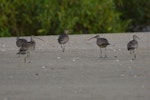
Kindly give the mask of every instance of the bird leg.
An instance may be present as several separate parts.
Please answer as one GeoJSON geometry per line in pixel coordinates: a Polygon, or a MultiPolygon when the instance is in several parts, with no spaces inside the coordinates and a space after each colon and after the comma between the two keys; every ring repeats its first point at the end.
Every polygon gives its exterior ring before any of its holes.
{"type": "Polygon", "coordinates": [[[64,52],[65,50],[65,45],[63,44],[61,44],[62,51],[64,52]]]}
{"type": "Polygon", "coordinates": [[[130,54],[132,57],[132,50],[130,50],[130,54]]]}
{"type": "Polygon", "coordinates": [[[26,63],[27,58],[27,54],[24,58],[24,63],[26,63]]]}
{"type": "Polygon", "coordinates": [[[136,55],[134,51],[135,50],[130,50],[130,54],[132,58],[133,56],[135,57],[131,59],[134,60],[136,59],[136,55]]]}
{"type": "Polygon", "coordinates": [[[136,59],[136,53],[134,49],[133,51],[134,55],[134,59],[136,59]]]}
{"type": "Polygon", "coordinates": [[[100,47],[100,58],[102,58],[102,49],[100,47]]]}
{"type": "Polygon", "coordinates": [[[30,56],[30,51],[26,51],[26,56],[24,58],[24,62],[27,63],[27,58],[31,57],[30,56]]]}
{"type": "Polygon", "coordinates": [[[63,53],[65,50],[65,45],[63,45],[64,46],[63,49],[63,53]]]}
{"type": "MultiPolygon", "coordinates": [[[[132,58],[132,51],[132,50],[130,50],[130,54],[132,58]]],[[[132,59],[132,60],[133,60],[134,59],[132,59]]]]}
{"type": "Polygon", "coordinates": [[[28,58],[29,56],[30,58],[30,51],[28,51],[26,53],[28,58]]]}
{"type": "Polygon", "coordinates": [[[26,63],[26,58],[28,57],[24,57],[24,63],[26,63]]]}
{"type": "Polygon", "coordinates": [[[63,44],[61,44],[62,52],[63,50],[63,44]]]}
{"type": "Polygon", "coordinates": [[[107,58],[107,53],[106,55],[107,49],[105,47],[105,58],[107,58]]]}

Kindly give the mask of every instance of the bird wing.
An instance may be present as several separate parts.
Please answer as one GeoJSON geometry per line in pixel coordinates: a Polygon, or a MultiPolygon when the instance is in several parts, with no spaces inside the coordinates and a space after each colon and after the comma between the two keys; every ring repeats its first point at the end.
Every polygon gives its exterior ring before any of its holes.
{"type": "Polygon", "coordinates": [[[59,35],[58,42],[61,44],[65,43],[69,40],[68,35],[64,34],[60,34],[62,35],[59,35]]]}
{"type": "Polygon", "coordinates": [[[99,38],[98,40],[98,44],[101,45],[109,45],[110,44],[106,38],[99,38]]]}
{"type": "Polygon", "coordinates": [[[127,48],[128,50],[135,49],[138,47],[138,42],[134,40],[130,41],[127,45],[127,48]]]}
{"type": "Polygon", "coordinates": [[[17,47],[20,47],[24,46],[27,42],[27,40],[25,39],[17,39],[16,43],[17,47]]]}
{"type": "Polygon", "coordinates": [[[25,47],[22,47],[18,50],[20,51],[16,54],[26,54],[27,48],[25,47]]]}

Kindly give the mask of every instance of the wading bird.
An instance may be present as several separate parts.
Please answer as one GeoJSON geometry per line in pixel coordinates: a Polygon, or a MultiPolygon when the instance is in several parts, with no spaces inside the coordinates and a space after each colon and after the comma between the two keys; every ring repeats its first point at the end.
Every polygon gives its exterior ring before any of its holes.
{"type": "Polygon", "coordinates": [[[127,45],[127,50],[130,51],[130,55],[133,56],[132,60],[135,60],[136,58],[136,52],[135,51],[138,47],[138,43],[137,39],[141,39],[137,36],[135,35],[133,35],[133,40],[129,41],[127,45]]]}
{"type": "Polygon", "coordinates": [[[107,57],[106,51],[108,50],[106,48],[109,44],[110,46],[110,44],[106,38],[102,38],[98,35],[97,35],[93,37],[88,40],[95,38],[97,39],[97,43],[96,41],[97,44],[100,48],[100,57],[104,57],[102,55],[102,48],[105,48],[105,57],[107,57]]]}
{"type": "Polygon", "coordinates": [[[21,55],[19,54],[23,55],[27,55],[24,57],[24,61],[26,64],[26,60],[29,56],[30,57],[31,52],[34,50],[35,50],[36,43],[33,39],[33,37],[38,39],[42,40],[42,39],[35,37],[32,35],[31,38],[31,40],[27,42],[20,48],[18,53],[17,54],[21,55]]]}
{"type": "Polygon", "coordinates": [[[58,38],[58,42],[61,46],[63,53],[65,50],[65,45],[69,40],[69,36],[68,35],[69,31],[67,30],[65,30],[63,34],[60,34],[58,38]]]}

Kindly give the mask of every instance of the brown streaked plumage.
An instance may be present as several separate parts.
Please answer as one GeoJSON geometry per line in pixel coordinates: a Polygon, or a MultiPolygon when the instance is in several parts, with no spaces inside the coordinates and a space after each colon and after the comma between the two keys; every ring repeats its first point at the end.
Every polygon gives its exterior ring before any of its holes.
{"type": "Polygon", "coordinates": [[[16,40],[16,45],[19,49],[20,48],[26,44],[27,42],[27,40],[26,39],[17,37],[16,40]]]}
{"type": "Polygon", "coordinates": [[[35,47],[36,43],[33,39],[33,36],[31,36],[31,40],[27,42],[25,43],[27,44],[25,44],[20,48],[18,53],[17,54],[21,55],[19,54],[24,55],[26,55],[24,59],[25,64],[26,62],[27,57],[31,57],[30,56],[31,51],[35,50],[35,47]]]}
{"type": "Polygon", "coordinates": [[[60,34],[58,38],[58,42],[61,46],[63,53],[65,50],[65,45],[69,40],[69,36],[68,35],[69,31],[67,30],[65,30],[63,34],[60,34]]]}

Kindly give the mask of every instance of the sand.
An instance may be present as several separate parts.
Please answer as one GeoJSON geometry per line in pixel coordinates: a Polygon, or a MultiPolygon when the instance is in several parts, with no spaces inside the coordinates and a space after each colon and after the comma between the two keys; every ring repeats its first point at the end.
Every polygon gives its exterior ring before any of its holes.
{"type": "MultiPolygon", "coordinates": [[[[137,59],[133,62],[129,53],[126,49],[126,43],[132,39],[132,34],[104,34],[100,36],[108,38],[111,43],[107,50],[108,58],[99,58],[99,48],[95,45],[95,40],[87,41],[88,37],[89,38],[95,35],[94,34],[88,35],[71,35],[70,40],[68,44],[66,44],[66,51],[63,53],[61,50],[60,46],[57,42],[57,36],[41,36],[40,38],[44,39],[44,42],[37,39],[37,46],[35,51],[31,53],[31,57],[27,59],[27,63],[24,63],[23,56],[19,58],[16,54],[18,49],[15,45],[15,37],[7,38],[1,38],[0,41],[1,42],[0,49],[0,100],[149,100],[150,98],[150,60],[150,50],[149,46],[150,40],[148,39],[149,33],[138,33],[137,35],[142,38],[139,41],[139,47],[137,51],[137,59]]],[[[30,37],[24,37],[28,39],[30,37]]]]}

